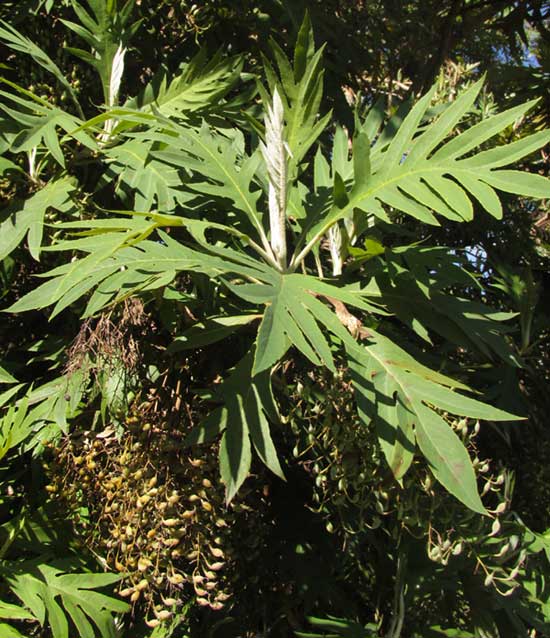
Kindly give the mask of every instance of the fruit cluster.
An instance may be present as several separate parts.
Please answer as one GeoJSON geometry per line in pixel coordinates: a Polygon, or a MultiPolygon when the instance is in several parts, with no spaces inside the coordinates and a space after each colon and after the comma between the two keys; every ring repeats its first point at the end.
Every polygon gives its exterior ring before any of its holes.
{"type": "Polygon", "coordinates": [[[217,456],[212,448],[194,451],[192,457],[182,443],[182,432],[164,422],[156,423],[143,404],[134,409],[126,419],[126,430],[118,437],[112,428],[98,434],[89,432],[68,437],[54,450],[53,459],[48,465],[50,483],[46,488],[54,498],[63,500],[73,514],[75,531],[89,549],[104,559],[107,566],[124,574],[118,593],[145,611],[150,627],[169,619],[183,605],[193,598],[197,605],[222,610],[232,596],[231,585],[235,564],[233,527],[236,517],[252,519],[258,515],[257,503],[253,508],[242,499],[226,507],[223,487],[217,478],[217,456]]]}

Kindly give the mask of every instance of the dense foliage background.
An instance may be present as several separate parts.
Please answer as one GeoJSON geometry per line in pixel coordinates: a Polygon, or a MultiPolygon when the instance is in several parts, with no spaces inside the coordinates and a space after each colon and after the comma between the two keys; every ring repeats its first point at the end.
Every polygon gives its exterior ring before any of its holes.
{"type": "MultiPolygon", "coordinates": [[[[372,202],[340,219],[338,236],[326,230],[299,271],[310,283],[287,294],[285,310],[299,325],[293,347],[266,345],[257,334],[275,300],[268,267],[252,259],[255,217],[242,215],[249,204],[267,209],[272,175],[258,141],[269,144],[269,114],[276,138],[276,85],[284,100],[289,213],[286,239],[299,245],[323,215],[348,208],[360,176],[370,177],[371,166],[357,158],[370,147],[373,176],[410,120],[411,107],[433,87],[406,144],[431,137],[438,147],[507,111],[481,143],[479,169],[504,166],[547,178],[550,170],[550,4],[544,0],[332,1],[294,0],[178,2],[158,0],[23,0],[0,4],[0,44],[3,77],[0,89],[0,410],[0,636],[249,637],[255,636],[536,637],[550,635],[550,474],[549,389],[550,187],[507,174],[511,185],[499,184],[502,213],[487,189],[465,202],[457,190],[423,202],[389,193],[372,202]],[[414,418],[389,379],[398,378],[406,352],[413,357],[404,369],[420,396],[414,418]],[[453,432],[430,452],[416,420],[429,413],[453,432]],[[343,326],[390,366],[363,368],[343,326]],[[447,468],[456,440],[468,451],[473,470],[447,468]],[[383,376],[373,412],[361,380],[383,376]],[[448,390],[444,374],[475,390],[474,400],[448,390]],[[443,132],[436,123],[463,103],[463,111],[443,132]],[[304,318],[293,303],[303,295],[316,299],[304,318]],[[384,430],[395,416],[403,427],[393,439],[384,430]],[[108,280],[100,275],[110,257],[119,259],[108,280]],[[310,28],[323,61],[314,57],[310,28]],[[455,210],[472,210],[466,224],[455,210]],[[132,265],[139,251],[147,266],[132,265]]],[[[409,159],[406,145],[395,159],[397,168],[409,159]]],[[[274,319],[264,342],[278,332],[274,319]]],[[[269,266],[282,264],[276,249],[269,266]]]]}

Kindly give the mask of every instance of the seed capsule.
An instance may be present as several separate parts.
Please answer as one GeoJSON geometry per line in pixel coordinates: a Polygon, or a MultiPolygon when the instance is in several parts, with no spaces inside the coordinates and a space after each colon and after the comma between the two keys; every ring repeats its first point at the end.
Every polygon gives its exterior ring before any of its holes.
{"type": "Polygon", "coordinates": [[[152,566],[152,562],[148,559],[146,558],[140,558],[138,561],[137,566],[139,571],[142,572],[146,571],[148,568],[152,566]]]}
{"type": "Polygon", "coordinates": [[[181,539],[173,538],[169,538],[167,539],[163,539],[162,543],[167,547],[174,547],[179,544],[180,540],[181,539]]]}
{"type": "Polygon", "coordinates": [[[156,613],[158,619],[162,621],[169,619],[172,615],[173,614],[169,611],[165,609],[164,609],[156,613]]]}
{"type": "Polygon", "coordinates": [[[214,571],[218,571],[222,569],[225,564],[225,562],[216,562],[212,564],[211,563],[210,568],[214,571]]]}
{"type": "Polygon", "coordinates": [[[171,607],[172,606],[177,605],[177,600],[173,598],[164,598],[163,600],[164,604],[171,607]]]}
{"type": "Polygon", "coordinates": [[[160,621],[158,619],[154,618],[155,619],[145,620],[146,625],[151,628],[156,628],[160,623],[160,621]]]}

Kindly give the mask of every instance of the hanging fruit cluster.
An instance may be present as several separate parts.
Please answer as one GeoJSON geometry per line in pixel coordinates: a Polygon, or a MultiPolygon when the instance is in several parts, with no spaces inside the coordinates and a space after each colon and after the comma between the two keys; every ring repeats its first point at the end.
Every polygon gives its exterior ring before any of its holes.
{"type": "Polygon", "coordinates": [[[146,613],[150,627],[168,619],[192,597],[198,605],[220,611],[231,602],[233,582],[242,544],[242,535],[234,533],[236,519],[250,529],[257,527],[264,508],[261,495],[252,496],[248,504],[246,496],[226,507],[223,486],[219,483],[216,453],[212,448],[195,451],[192,457],[182,445],[182,430],[157,419],[149,401],[135,407],[126,419],[127,430],[118,438],[112,429],[99,433],[80,433],[66,438],[53,452],[53,460],[46,466],[51,480],[47,488],[53,498],[63,500],[73,514],[75,530],[87,547],[103,558],[108,566],[124,575],[118,593],[146,613]]]}

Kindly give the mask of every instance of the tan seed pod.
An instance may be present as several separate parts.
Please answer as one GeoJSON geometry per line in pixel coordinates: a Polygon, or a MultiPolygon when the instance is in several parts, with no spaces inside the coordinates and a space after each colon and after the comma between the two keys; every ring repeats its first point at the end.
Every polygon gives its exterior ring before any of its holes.
{"type": "Polygon", "coordinates": [[[203,465],[204,461],[199,459],[189,459],[189,463],[194,467],[197,468],[203,465]]]}
{"type": "Polygon", "coordinates": [[[163,598],[163,601],[165,605],[170,607],[174,606],[178,604],[178,600],[174,598],[163,598]]]}
{"type": "Polygon", "coordinates": [[[172,494],[174,495],[169,496],[167,500],[167,501],[170,505],[174,505],[178,503],[180,499],[179,495],[175,494],[177,495],[172,494]]]}
{"type": "Polygon", "coordinates": [[[186,510],[181,514],[181,518],[186,519],[186,520],[192,518],[195,514],[196,513],[194,509],[192,510],[186,510]]]}
{"type": "Polygon", "coordinates": [[[208,478],[204,478],[202,481],[202,485],[206,488],[210,488],[212,487],[212,483],[211,482],[208,478]]]}
{"type": "Polygon", "coordinates": [[[204,582],[205,578],[202,574],[195,574],[192,576],[192,580],[194,584],[200,583],[204,582]]]}
{"type": "Polygon", "coordinates": [[[212,604],[210,604],[210,608],[215,611],[219,611],[224,608],[224,606],[222,602],[218,601],[219,602],[215,602],[212,604]]]}
{"type": "Polygon", "coordinates": [[[155,529],[150,529],[147,533],[146,535],[147,539],[151,539],[156,536],[157,532],[157,530],[155,529]]]}
{"type": "Polygon", "coordinates": [[[138,590],[137,590],[131,595],[130,599],[132,603],[135,603],[140,598],[141,592],[138,590]]]}
{"type": "Polygon", "coordinates": [[[149,480],[147,485],[149,489],[154,487],[157,485],[158,479],[156,475],[149,480]]]}
{"type": "Polygon", "coordinates": [[[211,512],[213,508],[210,502],[206,501],[207,500],[202,500],[201,503],[202,506],[205,511],[210,512],[211,512]]]}
{"type": "Polygon", "coordinates": [[[176,559],[180,558],[183,554],[183,552],[179,549],[175,548],[177,549],[172,550],[170,555],[172,559],[176,559]]]}
{"type": "Polygon", "coordinates": [[[179,519],[173,518],[168,518],[170,519],[166,519],[162,520],[162,524],[167,527],[175,527],[179,524],[179,519]]]}
{"type": "Polygon", "coordinates": [[[157,495],[159,490],[155,487],[151,487],[153,488],[148,489],[147,494],[152,497],[157,495]]]}
{"type": "Polygon", "coordinates": [[[123,597],[125,598],[129,596],[134,592],[134,588],[126,588],[120,591],[119,592],[119,596],[123,597]]]}
{"type": "Polygon", "coordinates": [[[224,558],[224,553],[220,548],[216,547],[211,547],[209,548],[212,555],[217,558],[224,558]]]}
{"type": "Polygon", "coordinates": [[[199,495],[195,494],[191,494],[188,498],[189,502],[195,502],[201,500],[199,495]]]}
{"type": "Polygon", "coordinates": [[[205,583],[205,588],[210,591],[215,590],[218,585],[218,583],[214,581],[209,581],[205,583]]]}
{"type": "Polygon", "coordinates": [[[195,587],[195,591],[198,596],[206,596],[208,592],[205,590],[199,587],[195,587]]]}
{"type": "Polygon", "coordinates": [[[178,573],[175,573],[167,578],[171,585],[177,585],[183,583],[185,579],[182,575],[178,573]]]}
{"type": "Polygon", "coordinates": [[[142,572],[146,571],[148,568],[152,566],[152,562],[148,559],[143,557],[138,560],[137,566],[139,571],[142,572]]]}
{"type": "Polygon", "coordinates": [[[156,613],[158,619],[162,621],[168,620],[168,619],[172,617],[172,613],[169,611],[165,609],[162,610],[156,613]]]}
{"type": "Polygon", "coordinates": [[[181,539],[173,538],[169,538],[167,539],[163,539],[162,543],[167,547],[174,547],[179,544],[180,540],[181,539]]]}
{"type": "Polygon", "coordinates": [[[217,578],[217,574],[211,571],[206,571],[205,570],[204,575],[208,580],[214,580],[217,578]]]}
{"type": "Polygon", "coordinates": [[[228,594],[224,592],[219,592],[216,596],[216,600],[219,600],[223,602],[228,600],[231,596],[228,594]]]}
{"type": "Polygon", "coordinates": [[[149,583],[146,579],[143,579],[136,585],[136,589],[140,591],[142,591],[148,588],[149,587],[149,583]]]}
{"type": "Polygon", "coordinates": [[[210,569],[214,571],[218,571],[222,569],[224,567],[225,563],[226,562],[215,562],[210,565],[209,564],[210,569]]]}
{"type": "Polygon", "coordinates": [[[206,599],[202,597],[198,597],[196,600],[197,604],[198,604],[201,606],[209,606],[209,601],[206,599]]]}
{"type": "Polygon", "coordinates": [[[122,564],[117,560],[115,560],[115,567],[117,571],[122,572],[126,571],[126,569],[124,565],[122,564]]]}
{"type": "Polygon", "coordinates": [[[492,573],[488,573],[484,581],[484,584],[487,588],[488,587],[493,584],[494,580],[494,576],[492,573]]]}
{"type": "Polygon", "coordinates": [[[186,558],[190,561],[192,561],[196,559],[196,557],[197,559],[199,554],[197,550],[194,550],[192,551],[186,555],[186,558]]]}
{"type": "Polygon", "coordinates": [[[161,622],[157,619],[155,618],[153,619],[149,619],[145,620],[146,625],[151,628],[156,628],[160,623],[161,622]]]}
{"type": "Polygon", "coordinates": [[[227,527],[227,524],[225,520],[220,518],[215,521],[215,523],[216,527],[220,528],[227,527]]]}

